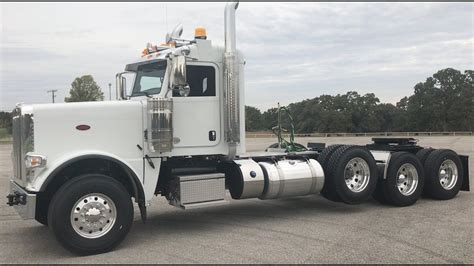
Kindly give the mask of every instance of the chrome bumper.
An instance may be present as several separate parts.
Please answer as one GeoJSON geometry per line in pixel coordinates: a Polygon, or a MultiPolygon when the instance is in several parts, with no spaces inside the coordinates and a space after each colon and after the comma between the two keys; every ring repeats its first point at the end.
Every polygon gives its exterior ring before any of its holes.
{"type": "Polygon", "coordinates": [[[35,219],[36,198],[36,194],[30,194],[22,188],[12,180],[10,180],[10,191],[7,197],[8,201],[7,203],[9,206],[13,206],[22,219],[35,219]]]}

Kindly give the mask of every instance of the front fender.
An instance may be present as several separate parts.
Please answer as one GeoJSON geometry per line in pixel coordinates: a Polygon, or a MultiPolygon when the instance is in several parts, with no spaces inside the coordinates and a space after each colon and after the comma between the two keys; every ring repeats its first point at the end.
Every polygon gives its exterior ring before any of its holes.
{"type": "Polygon", "coordinates": [[[124,166],[137,180],[141,187],[140,189],[143,191],[143,158],[124,159],[114,154],[106,152],[93,150],[86,150],[84,151],[76,152],[64,154],[56,158],[48,159],[47,165],[27,184],[26,189],[29,191],[36,192],[43,191],[48,183],[54,175],[56,173],[68,165],[82,159],[98,157],[103,158],[110,158],[110,160],[117,162],[124,166]]]}

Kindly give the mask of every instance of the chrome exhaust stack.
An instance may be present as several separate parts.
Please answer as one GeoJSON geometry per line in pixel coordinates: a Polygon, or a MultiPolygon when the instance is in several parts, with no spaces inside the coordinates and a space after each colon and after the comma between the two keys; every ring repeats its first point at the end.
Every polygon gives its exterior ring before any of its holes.
{"type": "Polygon", "coordinates": [[[224,56],[225,78],[225,138],[229,145],[228,159],[233,159],[236,154],[236,150],[237,146],[240,142],[240,111],[239,88],[239,72],[238,57],[236,49],[236,37],[235,14],[239,4],[239,2],[228,2],[225,8],[225,52],[224,56]]]}

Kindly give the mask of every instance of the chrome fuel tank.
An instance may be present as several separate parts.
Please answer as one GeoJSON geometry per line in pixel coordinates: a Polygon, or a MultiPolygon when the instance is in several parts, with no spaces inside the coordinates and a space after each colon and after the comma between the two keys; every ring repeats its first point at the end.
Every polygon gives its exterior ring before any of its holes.
{"type": "Polygon", "coordinates": [[[233,160],[234,164],[227,167],[230,171],[227,171],[226,175],[228,182],[229,190],[231,194],[232,198],[236,199],[255,198],[259,197],[263,193],[265,181],[263,171],[258,163],[251,159],[239,159],[237,160],[233,160]]]}
{"type": "Polygon", "coordinates": [[[271,199],[295,196],[300,196],[319,193],[324,185],[324,173],[320,164],[315,159],[283,159],[285,160],[259,162],[264,174],[265,180],[265,187],[260,199],[271,199]]]}
{"type": "Polygon", "coordinates": [[[271,159],[267,157],[266,159],[239,159],[235,160],[231,163],[225,165],[226,179],[226,183],[233,199],[257,198],[264,199],[272,199],[284,197],[299,196],[319,193],[324,185],[324,173],[322,167],[316,160],[303,158],[295,159],[271,159]]]}

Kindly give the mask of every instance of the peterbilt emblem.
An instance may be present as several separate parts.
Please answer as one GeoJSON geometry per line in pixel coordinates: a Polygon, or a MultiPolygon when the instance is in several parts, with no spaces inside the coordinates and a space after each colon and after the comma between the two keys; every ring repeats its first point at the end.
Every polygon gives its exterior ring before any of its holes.
{"type": "Polygon", "coordinates": [[[80,124],[82,125],[77,125],[75,128],[78,130],[82,131],[89,130],[91,127],[88,125],[80,124]]]}

